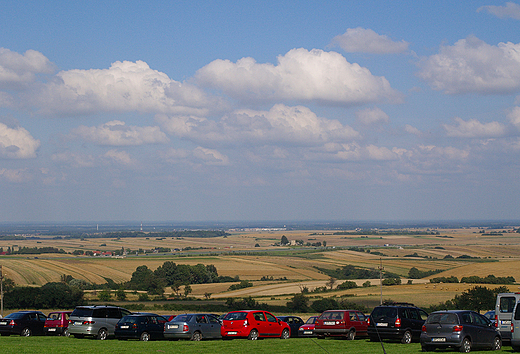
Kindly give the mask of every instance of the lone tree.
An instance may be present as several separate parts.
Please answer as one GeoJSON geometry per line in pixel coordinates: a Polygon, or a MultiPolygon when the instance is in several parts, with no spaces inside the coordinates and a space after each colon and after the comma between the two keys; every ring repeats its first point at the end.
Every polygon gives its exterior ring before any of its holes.
{"type": "Polygon", "coordinates": [[[286,245],[290,243],[288,239],[284,234],[281,238],[281,240],[280,244],[282,245],[286,245]]]}

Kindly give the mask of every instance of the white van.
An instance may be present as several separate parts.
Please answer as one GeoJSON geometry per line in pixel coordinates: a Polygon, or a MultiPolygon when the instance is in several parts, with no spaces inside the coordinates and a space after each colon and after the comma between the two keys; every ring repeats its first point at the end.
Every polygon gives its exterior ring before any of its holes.
{"type": "MultiPolygon", "coordinates": [[[[512,322],[512,316],[515,306],[520,300],[520,293],[499,293],[497,296],[495,311],[495,325],[499,330],[502,336],[502,340],[508,342],[511,340],[512,322]]],[[[520,340],[520,329],[519,327],[517,336],[520,340]]]]}
{"type": "Polygon", "coordinates": [[[510,338],[513,351],[520,351],[520,302],[517,302],[513,310],[513,315],[511,321],[510,330],[511,338],[510,338]]]}

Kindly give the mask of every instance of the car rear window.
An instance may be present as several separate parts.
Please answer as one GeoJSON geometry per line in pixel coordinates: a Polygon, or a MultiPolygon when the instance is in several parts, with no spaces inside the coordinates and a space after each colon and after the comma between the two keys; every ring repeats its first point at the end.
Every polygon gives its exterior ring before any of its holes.
{"type": "Polygon", "coordinates": [[[5,318],[14,319],[19,319],[25,316],[25,313],[12,313],[6,316],[5,317],[5,318]]]}
{"type": "Polygon", "coordinates": [[[193,316],[194,315],[189,315],[183,314],[185,315],[179,315],[175,317],[172,321],[183,322],[189,322],[193,316]]]}
{"type": "Polygon", "coordinates": [[[372,312],[371,316],[374,318],[380,318],[384,317],[389,318],[396,318],[397,316],[397,308],[393,307],[376,307],[372,312]]]}
{"type": "Polygon", "coordinates": [[[144,320],[145,319],[141,316],[124,316],[120,321],[120,323],[138,323],[144,320]]]}
{"type": "Polygon", "coordinates": [[[92,317],[93,310],[88,308],[77,308],[72,312],[71,316],[82,317],[92,317]]]}
{"type": "Polygon", "coordinates": [[[245,312],[230,312],[232,313],[228,313],[224,318],[224,320],[245,320],[247,316],[247,313],[245,312]]]}
{"type": "Polygon", "coordinates": [[[429,324],[439,323],[440,324],[458,324],[458,317],[456,314],[450,313],[438,313],[436,314],[431,314],[427,319],[426,323],[429,324]]]}
{"type": "Polygon", "coordinates": [[[516,298],[514,297],[501,297],[500,300],[499,305],[499,309],[500,313],[511,313],[513,310],[516,300],[516,298]]]}
{"type": "Polygon", "coordinates": [[[320,317],[320,319],[335,319],[342,320],[344,316],[344,312],[342,311],[325,311],[320,317]]]}

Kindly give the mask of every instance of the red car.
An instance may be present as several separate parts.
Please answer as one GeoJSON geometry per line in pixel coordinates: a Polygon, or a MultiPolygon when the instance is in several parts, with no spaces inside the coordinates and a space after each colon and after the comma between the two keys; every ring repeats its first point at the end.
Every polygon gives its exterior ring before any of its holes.
{"type": "Polygon", "coordinates": [[[246,338],[250,340],[255,340],[259,338],[264,338],[275,337],[283,339],[288,339],[290,336],[290,328],[288,324],[278,319],[269,312],[261,310],[243,310],[230,312],[223,318],[221,329],[221,335],[223,339],[240,338],[246,338]]]}
{"type": "Polygon", "coordinates": [[[342,336],[348,339],[353,340],[357,335],[362,336],[367,336],[368,323],[365,316],[362,312],[355,310],[327,310],[321,314],[315,323],[315,333],[319,339],[323,338],[326,336],[342,336]]]}
{"type": "Polygon", "coordinates": [[[49,335],[54,334],[66,336],[69,336],[68,328],[69,322],[69,317],[72,312],[70,311],[60,311],[56,312],[51,312],[48,316],[46,320],[45,319],[44,330],[45,334],[49,335]]]}
{"type": "Polygon", "coordinates": [[[315,329],[315,322],[318,317],[319,316],[311,316],[305,323],[299,327],[299,332],[298,336],[301,337],[314,337],[315,335],[314,331],[315,329]]]}

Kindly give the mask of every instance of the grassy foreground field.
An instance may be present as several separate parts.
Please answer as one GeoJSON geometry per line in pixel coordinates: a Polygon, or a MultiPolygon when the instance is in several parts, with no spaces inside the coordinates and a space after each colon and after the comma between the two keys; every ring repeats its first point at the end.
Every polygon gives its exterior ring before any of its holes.
{"type": "MultiPolygon", "coordinates": [[[[232,354],[255,353],[259,354],[288,353],[347,353],[352,354],[383,353],[381,344],[364,339],[358,339],[354,341],[349,341],[341,339],[331,339],[319,340],[307,338],[300,339],[296,338],[287,340],[271,339],[252,341],[241,339],[226,341],[221,340],[196,342],[186,341],[161,341],[141,342],[132,340],[126,341],[111,340],[101,341],[90,339],[80,339],[61,337],[28,337],[11,336],[0,338],[0,345],[2,353],[73,353],[77,354],[88,353],[95,353],[99,354],[118,353],[146,354],[153,353],[219,353],[232,354]]],[[[408,345],[403,345],[399,343],[384,342],[384,348],[388,354],[396,353],[403,354],[420,353],[421,349],[419,342],[408,345]]],[[[506,347],[496,352],[511,352],[511,347],[506,347]]]]}

